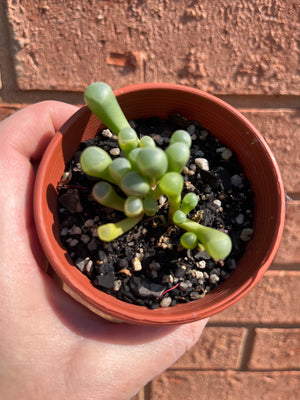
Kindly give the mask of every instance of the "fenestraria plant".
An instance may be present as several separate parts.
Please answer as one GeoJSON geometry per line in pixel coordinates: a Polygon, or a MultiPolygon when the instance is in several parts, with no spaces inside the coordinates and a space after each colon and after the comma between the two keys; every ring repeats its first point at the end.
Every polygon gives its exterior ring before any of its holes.
{"type": "Polygon", "coordinates": [[[192,192],[182,195],[184,181],[181,173],[190,156],[191,137],[186,130],[177,130],[172,134],[168,147],[164,150],[156,146],[154,140],[148,136],[144,136],[140,139],[125,117],[110,86],[102,82],[97,82],[92,84],[85,90],[84,97],[88,107],[117,137],[122,156],[113,160],[107,152],[101,148],[96,146],[87,147],[81,154],[80,162],[83,170],[89,176],[99,178],[99,182],[94,185],[92,192],[93,199],[103,205],[124,212],[124,218],[119,221],[100,225],[98,229],[99,238],[104,241],[112,241],[135,226],[145,216],[154,216],[157,212],[159,198],[163,195],[167,196],[169,205],[168,216],[168,223],[176,225],[184,231],[180,240],[182,246],[190,250],[197,247],[204,248],[211,257],[216,260],[222,260],[228,256],[232,247],[231,239],[225,232],[199,224],[186,216],[198,205],[198,196],[192,192]]]}

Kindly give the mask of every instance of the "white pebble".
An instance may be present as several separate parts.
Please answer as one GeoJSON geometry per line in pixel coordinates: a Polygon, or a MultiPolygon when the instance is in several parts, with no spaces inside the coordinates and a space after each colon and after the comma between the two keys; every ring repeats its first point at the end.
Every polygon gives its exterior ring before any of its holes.
{"type": "Polygon", "coordinates": [[[160,306],[163,307],[168,307],[170,306],[172,302],[172,298],[170,297],[166,297],[162,299],[160,303],[160,306]]]}
{"type": "Polygon", "coordinates": [[[102,134],[104,137],[111,138],[113,136],[112,132],[108,129],[104,129],[102,132],[102,134]]]}
{"type": "Polygon", "coordinates": [[[200,260],[202,261],[197,262],[197,267],[201,268],[199,269],[204,269],[206,266],[206,261],[204,260],[200,260]]]}
{"type": "Polygon", "coordinates": [[[209,164],[207,159],[203,158],[196,158],[195,160],[195,164],[201,169],[207,171],[209,171],[209,164]]]}
{"type": "Polygon", "coordinates": [[[253,233],[253,229],[251,228],[244,228],[241,233],[240,238],[242,241],[247,242],[251,240],[253,233]]]}
{"type": "Polygon", "coordinates": [[[218,199],[214,200],[213,202],[217,207],[221,207],[222,204],[220,200],[218,199]]]}
{"type": "Polygon", "coordinates": [[[137,272],[138,271],[142,270],[142,265],[140,260],[136,257],[135,256],[132,260],[132,264],[133,270],[137,272]]]}
{"type": "Polygon", "coordinates": [[[120,148],[113,148],[110,150],[110,154],[116,156],[120,155],[120,148]]]}
{"type": "Polygon", "coordinates": [[[114,282],[114,286],[113,290],[115,291],[119,291],[119,289],[120,289],[122,285],[122,281],[120,280],[115,280],[114,282]]]}
{"type": "Polygon", "coordinates": [[[210,282],[213,284],[217,283],[219,280],[220,279],[218,275],[214,274],[211,274],[210,277],[210,282]]]}

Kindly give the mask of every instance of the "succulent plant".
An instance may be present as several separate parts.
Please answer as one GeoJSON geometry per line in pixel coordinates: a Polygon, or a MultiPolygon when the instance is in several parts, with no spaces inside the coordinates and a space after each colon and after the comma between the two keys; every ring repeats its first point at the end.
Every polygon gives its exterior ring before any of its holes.
{"type": "Polygon", "coordinates": [[[231,250],[231,241],[229,236],[224,232],[204,226],[186,217],[198,205],[198,198],[194,192],[187,193],[182,199],[183,179],[181,173],[190,156],[191,136],[184,130],[176,130],[171,136],[169,145],[163,150],[157,146],[151,137],[145,136],[140,139],[125,117],[110,86],[102,82],[96,82],[87,87],[84,94],[84,98],[89,108],[118,138],[118,143],[123,155],[113,160],[105,150],[95,146],[88,147],[81,153],[80,162],[83,170],[86,174],[101,179],[93,186],[92,197],[101,204],[123,212],[125,217],[121,221],[100,225],[98,229],[99,238],[104,241],[112,241],[135,226],[145,216],[152,216],[156,214],[158,206],[158,199],[163,195],[167,196],[169,205],[168,216],[169,223],[174,224],[185,231],[181,237],[181,245],[189,250],[198,246],[203,247],[213,259],[218,260],[226,258],[231,250]]]}

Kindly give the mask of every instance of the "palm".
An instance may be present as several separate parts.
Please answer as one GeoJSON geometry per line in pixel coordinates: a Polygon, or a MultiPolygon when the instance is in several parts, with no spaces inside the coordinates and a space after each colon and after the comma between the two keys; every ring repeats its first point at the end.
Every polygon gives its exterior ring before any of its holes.
{"type": "Polygon", "coordinates": [[[45,399],[85,398],[90,399],[126,399],[135,394],[140,387],[171,364],[190,346],[196,341],[205,324],[201,322],[174,328],[148,327],[140,327],[123,324],[114,324],[101,319],[77,303],[62,291],[43,270],[46,265],[46,260],[40,247],[34,225],[32,206],[32,196],[35,177],[35,167],[56,129],[77,109],[62,103],[46,102],[25,109],[3,122],[0,126],[2,145],[0,152],[1,184],[0,207],[1,211],[0,250],[1,261],[0,278],[0,295],[1,299],[0,320],[3,328],[0,333],[0,378],[4,383],[4,398],[45,399]]]}

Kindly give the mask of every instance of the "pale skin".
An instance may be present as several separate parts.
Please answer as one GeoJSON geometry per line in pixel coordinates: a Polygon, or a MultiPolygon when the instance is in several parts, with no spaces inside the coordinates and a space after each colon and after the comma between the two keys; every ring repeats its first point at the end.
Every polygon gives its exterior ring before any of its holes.
{"type": "Polygon", "coordinates": [[[39,243],[33,220],[33,190],[36,169],[46,147],[56,131],[77,108],[63,103],[48,101],[29,106],[0,122],[0,178],[1,182],[0,203],[0,261],[0,398],[8,400],[49,400],[81,399],[92,400],[117,400],[130,399],[148,382],[171,365],[198,340],[206,323],[205,320],[174,327],[147,327],[111,323],[93,314],[64,293],[45,272],[47,263],[39,243]]]}

